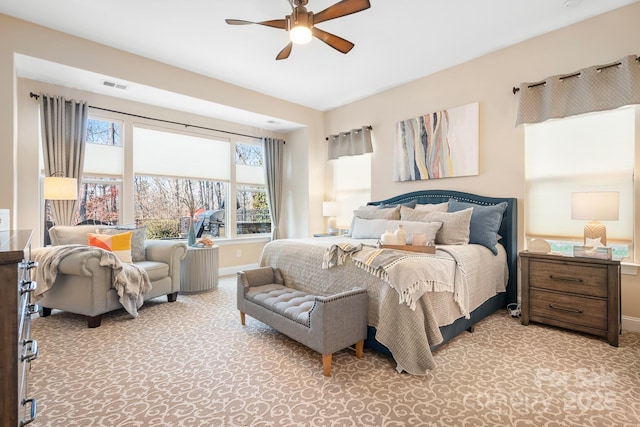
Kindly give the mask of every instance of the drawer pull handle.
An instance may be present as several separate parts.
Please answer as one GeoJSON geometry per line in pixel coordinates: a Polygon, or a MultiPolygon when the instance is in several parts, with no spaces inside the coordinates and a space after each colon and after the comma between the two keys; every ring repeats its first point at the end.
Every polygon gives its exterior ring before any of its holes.
{"type": "Polygon", "coordinates": [[[22,402],[23,407],[27,404],[31,404],[30,413],[30,418],[26,420],[21,420],[19,425],[22,427],[29,424],[35,420],[37,414],[37,410],[36,399],[32,398],[28,399],[24,399],[22,402]]]}
{"type": "Polygon", "coordinates": [[[40,308],[38,304],[30,304],[27,306],[27,310],[26,315],[30,316],[39,312],[40,308]]]}
{"type": "Polygon", "coordinates": [[[549,306],[552,310],[553,309],[564,311],[581,314],[584,311],[581,309],[574,308],[568,307],[556,306],[553,304],[549,304],[549,306]]]}
{"type": "Polygon", "coordinates": [[[26,293],[30,293],[36,290],[36,282],[32,281],[22,281],[20,282],[21,290],[21,295],[26,293]]]}
{"type": "Polygon", "coordinates": [[[26,350],[25,352],[21,357],[21,361],[26,362],[31,362],[31,361],[36,359],[39,355],[39,350],[38,345],[36,340],[27,340],[23,341],[23,346],[29,346],[28,350],[29,352],[28,354],[26,350]]]}
{"type": "Polygon", "coordinates": [[[556,276],[552,274],[549,276],[551,280],[564,281],[577,282],[582,283],[584,279],[580,278],[571,277],[563,276],[556,276]]]}
{"type": "Polygon", "coordinates": [[[18,268],[24,270],[30,270],[30,269],[38,267],[38,262],[36,261],[24,261],[18,264],[18,268]]]}

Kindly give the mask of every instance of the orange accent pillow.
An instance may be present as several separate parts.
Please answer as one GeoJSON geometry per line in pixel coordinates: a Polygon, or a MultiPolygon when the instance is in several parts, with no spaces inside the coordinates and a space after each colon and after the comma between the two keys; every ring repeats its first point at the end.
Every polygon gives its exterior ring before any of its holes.
{"type": "Polygon", "coordinates": [[[119,258],[121,262],[130,263],[132,262],[131,247],[131,241],[132,231],[122,233],[113,235],[90,233],[88,233],[88,242],[89,246],[97,247],[113,253],[119,258]]]}

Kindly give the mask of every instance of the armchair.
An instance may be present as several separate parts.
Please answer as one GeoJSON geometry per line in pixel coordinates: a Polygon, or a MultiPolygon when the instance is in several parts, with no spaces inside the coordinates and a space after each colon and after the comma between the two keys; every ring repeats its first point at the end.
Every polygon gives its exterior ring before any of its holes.
{"type": "MultiPolygon", "coordinates": [[[[51,287],[41,295],[38,301],[43,318],[50,315],[53,308],[83,315],[87,317],[88,328],[100,327],[102,314],[122,308],[117,291],[113,286],[112,269],[107,266],[100,266],[100,251],[90,250],[88,246],[86,251],[76,252],[62,259],[58,266],[56,278],[51,287]]],[[[143,268],[148,274],[152,289],[144,296],[144,300],[166,295],[169,302],[176,301],[180,286],[180,268],[187,251],[185,243],[171,240],[146,240],[142,234],[140,241],[141,257],[134,257],[133,263],[143,268]]],[[[97,225],[83,225],[81,226],[54,226],[49,231],[53,246],[72,244],[88,244],[87,233],[96,233],[97,225]]],[[[32,255],[35,260],[44,255],[49,248],[33,248],[32,255]]]]}

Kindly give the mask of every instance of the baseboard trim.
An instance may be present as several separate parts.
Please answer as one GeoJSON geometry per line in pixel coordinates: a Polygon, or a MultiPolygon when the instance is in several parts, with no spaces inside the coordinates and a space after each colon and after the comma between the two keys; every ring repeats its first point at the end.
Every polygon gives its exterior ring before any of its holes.
{"type": "Polygon", "coordinates": [[[627,316],[622,316],[622,328],[624,331],[635,332],[640,333],[640,318],[638,318],[627,316]]]}
{"type": "Polygon", "coordinates": [[[241,265],[223,268],[220,268],[218,271],[219,276],[230,275],[235,274],[241,271],[257,268],[260,265],[256,264],[249,264],[245,265],[241,265]]]}

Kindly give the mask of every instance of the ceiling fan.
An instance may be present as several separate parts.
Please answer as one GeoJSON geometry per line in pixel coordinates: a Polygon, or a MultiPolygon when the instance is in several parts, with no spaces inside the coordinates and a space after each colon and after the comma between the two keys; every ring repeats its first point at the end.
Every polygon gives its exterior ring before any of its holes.
{"type": "Polygon", "coordinates": [[[286,0],[292,6],[292,13],[283,19],[256,22],[234,19],[225,19],[226,23],[232,25],[239,25],[256,24],[289,31],[290,41],[277,55],[276,60],[288,59],[292,49],[293,43],[300,44],[308,43],[315,37],[337,50],[345,54],[353,48],[354,44],[340,37],[317,28],[316,24],[362,11],[370,7],[370,0],[342,0],[316,14],[308,11],[305,7],[309,0],[286,0]]]}

